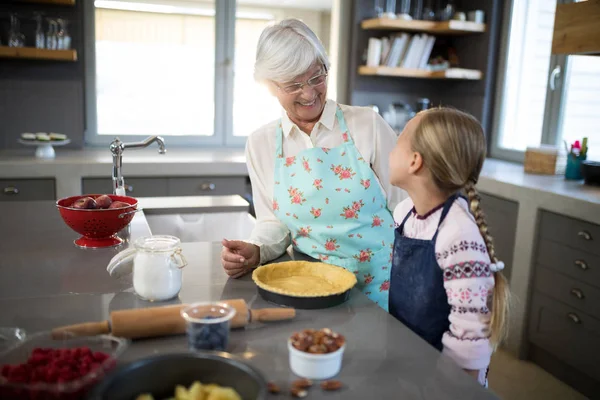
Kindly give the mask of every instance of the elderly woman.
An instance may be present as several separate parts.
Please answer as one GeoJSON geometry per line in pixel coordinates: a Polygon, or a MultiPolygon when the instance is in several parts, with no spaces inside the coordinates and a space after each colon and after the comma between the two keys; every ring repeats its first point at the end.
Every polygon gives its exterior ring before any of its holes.
{"type": "Polygon", "coordinates": [[[233,278],[240,277],[258,266],[282,255],[291,242],[295,249],[321,261],[343,267],[357,275],[359,288],[372,300],[387,310],[391,255],[394,238],[394,221],[390,211],[405,197],[404,192],[389,185],[388,157],[396,142],[396,134],[376,112],[369,108],[346,106],[327,99],[327,78],[329,63],[324,47],[314,32],[300,20],[290,19],[266,28],[259,39],[255,64],[255,80],[265,83],[284,109],[281,119],[268,123],[250,135],[247,142],[246,154],[255,205],[257,223],[249,241],[223,241],[222,263],[226,272],[233,278]]]}

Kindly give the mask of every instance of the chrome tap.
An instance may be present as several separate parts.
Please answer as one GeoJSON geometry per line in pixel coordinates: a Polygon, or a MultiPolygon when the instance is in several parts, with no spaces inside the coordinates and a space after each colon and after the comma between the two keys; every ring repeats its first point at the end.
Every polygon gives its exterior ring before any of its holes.
{"type": "Polygon", "coordinates": [[[165,154],[166,150],[164,140],[161,136],[152,136],[140,142],[126,143],[121,142],[118,137],[114,139],[109,148],[113,156],[113,170],[112,174],[113,186],[113,193],[116,195],[126,195],[124,180],[122,173],[122,154],[125,149],[132,148],[143,148],[147,147],[154,142],[157,142],[159,149],[159,154],[165,154]]]}

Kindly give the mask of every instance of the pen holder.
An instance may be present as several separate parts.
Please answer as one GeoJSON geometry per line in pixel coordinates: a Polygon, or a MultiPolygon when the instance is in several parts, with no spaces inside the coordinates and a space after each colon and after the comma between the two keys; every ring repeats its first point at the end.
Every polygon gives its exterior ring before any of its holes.
{"type": "Polygon", "coordinates": [[[565,180],[583,180],[582,169],[582,162],[587,158],[580,156],[575,156],[572,154],[568,154],[567,159],[567,163],[565,173],[565,180]]]}

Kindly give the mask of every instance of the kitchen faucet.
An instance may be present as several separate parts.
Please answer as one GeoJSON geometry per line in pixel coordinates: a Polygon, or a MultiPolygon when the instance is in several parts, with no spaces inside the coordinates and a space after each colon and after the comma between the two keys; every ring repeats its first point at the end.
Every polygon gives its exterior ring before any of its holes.
{"type": "Polygon", "coordinates": [[[118,137],[112,141],[109,148],[113,156],[113,170],[112,174],[113,188],[113,194],[124,196],[126,193],[122,171],[122,154],[125,149],[132,148],[143,148],[147,147],[154,142],[157,142],[159,149],[159,154],[165,154],[166,150],[164,140],[161,136],[152,136],[140,142],[126,143],[121,142],[118,137]]]}

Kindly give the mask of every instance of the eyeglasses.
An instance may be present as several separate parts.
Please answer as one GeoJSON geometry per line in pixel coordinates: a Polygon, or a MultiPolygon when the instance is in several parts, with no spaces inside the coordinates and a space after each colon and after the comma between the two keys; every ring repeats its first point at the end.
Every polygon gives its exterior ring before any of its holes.
{"type": "Polygon", "coordinates": [[[277,84],[277,88],[290,95],[300,93],[306,85],[310,86],[312,88],[317,88],[325,83],[328,75],[326,71],[311,78],[304,83],[296,83],[288,85],[281,87],[277,84]]]}

